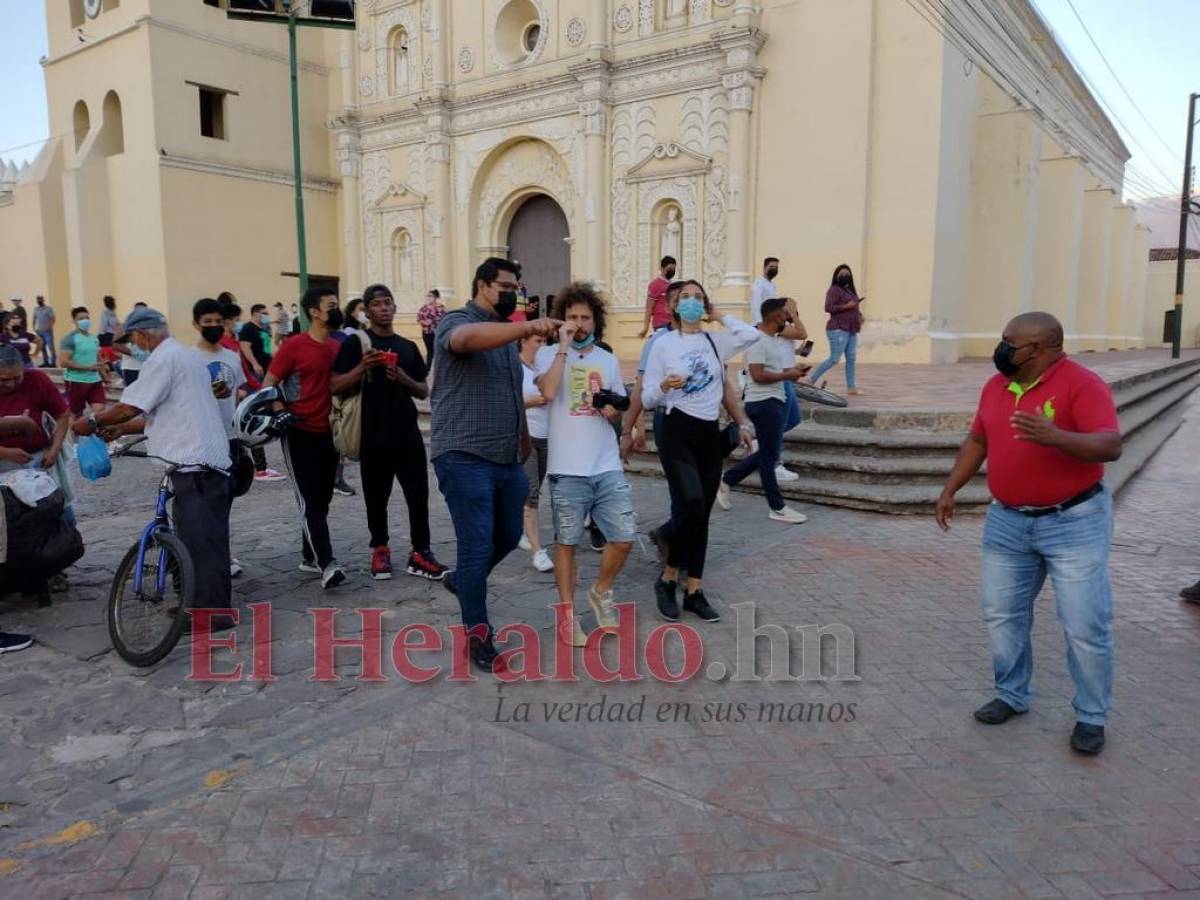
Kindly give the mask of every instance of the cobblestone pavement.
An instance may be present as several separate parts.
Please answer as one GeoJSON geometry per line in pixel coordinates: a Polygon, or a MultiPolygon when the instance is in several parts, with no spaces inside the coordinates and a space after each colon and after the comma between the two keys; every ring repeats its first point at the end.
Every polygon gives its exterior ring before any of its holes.
{"type": "MultiPolygon", "coordinates": [[[[1045,597],[1036,629],[1038,702],[1032,712],[999,729],[978,726],[969,713],[990,696],[990,675],[977,603],[979,519],[965,519],[943,537],[929,519],[887,517],[813,506],[802,528],[770,524],[761,497],[737,493],[732,513],[716,512],[708,586],[726,621],[703,628],[705,663],[734,664],[734,604],[754,601],[760,625],[847,625],[854,633],[858,681],[755,682],[709,680],[513,684],[400,681],[357,682],[358,652],[338,650],[339,683],[314,683],[311,606],[337,607],[339,635],[359,633],[354,607],[380,607],[385,640],[411,623],[452,624],[456,605],[442,588],[402,576],[385,584],[369,582],[361,498],[335,498],[335,546],[355,577],[329,595],[297,571],[296,515],[289,484],[258,486],[234,508],[234,546],[247,571],[236,585],[240,601],[273,603],[273,682],[188,682],[188,643],[151,671],[133,671],[109,650],[102,609],[112,568],[150,512],[157,475],[146,461],[122,460],[109,480],[82,488],[87,557],[71,572],[72,590],[42,611],[10,599],[0,603],[0,624],[37,634],[37,647],[0,658],[0,714],[6,733],[0,763],[0,896],[7,898],[112,897],[665,897],[1089,897],[1200,893],[1200,609],[1179,602],[1176,591],[1199,577],[1200,400],[1192,400],[1189,421],[1119,499],[1114,554],[1119,677],[1108,750],[1097,759],[1078,758],[1066,747],[1072,719],[1061,634],[1045,597]],[[642,721],[587,721],[599,706],[558,721],[565,702],[634,708],[644,698],[642,721]],[[777,703],[799,721],[771,721],[777,703]]],[[[493,609],[497,623],[528,622],[548,641],[553,584],[518,552],[496,572],[493,609]]],[[[650,632],[651,555],[638,549],[619,583],[619,598],[638,601],[640,637],[650,632]]],[[[666,497],[662,481],[634,485],[644,527],[663,515],[666,497]]],[[[452,535],[441,499],[434,499],[436,553],[452,558],[452,535]]],[[[816,660],[793,634],[793,671],[816,660]]],[[[396,549],[405,530],[401,498],[393,515],[396,549]]],[[[680,645],[671,642],[665,660],[680,665],[680,645]]],[[[594,574],[596,554],[586,553],[583,579],[594,574]]],[[[225,669],[235,661],[221,650],[214,664],[225,669]]]]}

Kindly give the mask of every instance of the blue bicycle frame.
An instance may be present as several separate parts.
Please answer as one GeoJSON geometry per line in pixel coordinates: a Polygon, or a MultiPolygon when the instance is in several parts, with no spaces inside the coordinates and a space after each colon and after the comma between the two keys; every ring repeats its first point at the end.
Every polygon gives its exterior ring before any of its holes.
{"type": "MultiPolygon", "coordinates": [[[[171,532],[171,527],[167,512],[167,504],[174,496],[170,481],[170,471],[160,481],[154,520],[145,527],[139,540],[134,580],[134,593],[141,596],[143,590],[143,569],[147,550],[154,536],[160,531],[171,532]]],[[[157,596],[161,597],[166,589],[166,577],[167,549],[160,546],[156,582],[157,596]]]]}

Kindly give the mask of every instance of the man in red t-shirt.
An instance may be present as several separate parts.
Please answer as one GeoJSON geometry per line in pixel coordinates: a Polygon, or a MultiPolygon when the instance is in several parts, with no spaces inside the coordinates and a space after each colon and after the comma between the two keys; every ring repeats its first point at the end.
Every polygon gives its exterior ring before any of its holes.
{"type": "Polygon", "coordinates": [[[1067,639],[1068,666],[1076,689],[1073,702],[1077,720],[1070,745],[1079,752],[1095,754],[1104,748],[1104,726],[1111,704],[1113,674],[1112,601],[1108,562],[1112,530],[1112,498],[1103,484],[1104,465],[1121,457],[1122,441],[1111,391],[1101,378],[1064,355],[1062,326],[1052,315],[1032,312],[1010,321],[993,356],[999,373],[984,386],[976,417],[937,504],[937,524],[947,531],[955,509],[954,495],[988,462],[988,486],[995,500],[989,509],[983,537],[982,605],[990,644],[998,696],[974,713],[983,724],[1000,724],[1028,710],[1031,702],[1033,605],[1048,574],[1054,586],[1058,615],[1067,639]]]}
{"type": "Polygon", "coordinates": [[[673,316],[667,301],[667,289],[675,277],[677,262],[672,256],[665,256],[660,262],[660,275],[648,284],[643,327],[638,337],[645,338],[651,329],[657,330],[670,325],[673,316]]]}
{"type": "Polygon", "coordinates": [[[338,454],[334,446],[329,418],[332,406],[332,392],[346,390],[345,376],[334,376],[331,370],[340,345],[330,335],[341,327],[343,318],[336,295],[323,288],[311,288],[304,295],[301,305],[310,322],[307,332],[294,337],[278,347],[263,383],[264,387],[280,386],[295,420],[281,441],[284,458],[293,482],[302,518],[302,562],[299,570],[321,575],[323,588],[330,589],[344,582],[346,575],[333,556],[327,517],[336,478],[338,454]]]}
{"type": "Polygon", "coordinates": [[[0,471],[34,466],[53,471],[67,432],[70,417],[67,405],[61,394],[42,371],[24,369],[22,356],[16,348],[0,345],[0,471]],[[55,423],[50,434],[44,425],[49,420],[55,423]]]}

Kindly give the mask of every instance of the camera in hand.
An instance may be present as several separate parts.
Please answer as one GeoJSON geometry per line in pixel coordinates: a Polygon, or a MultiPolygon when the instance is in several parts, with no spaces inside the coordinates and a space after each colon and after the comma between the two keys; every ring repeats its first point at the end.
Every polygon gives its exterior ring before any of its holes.
{"type": "Polygon", "coordinates": [[[606,406],[610,406],[620,412],[628,411],[630,404],[630,400],[628,396],[620,394],[610,390],[603,389],[593,393],[593,407],[597,409],[601,409],[606,406]]]}

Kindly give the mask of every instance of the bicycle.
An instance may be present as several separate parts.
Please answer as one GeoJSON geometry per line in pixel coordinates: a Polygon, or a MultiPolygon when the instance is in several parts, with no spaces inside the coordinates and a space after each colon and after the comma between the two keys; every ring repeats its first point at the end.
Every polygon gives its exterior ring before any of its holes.
{"type": "Polygon", "coordinates": [[[118,567],[110,591],[107,613],[107,623],[111,642],[118,653],[126,662],[139,667],[148,667],[162,660],[176,646],[188,622],[186,611],[192,606],[195,584],[194,565],[189,553],[179,537],[174,533],[167,510],[168,503],[174,496],[170,477],[180,467],[171,462],[131,448],[143,442],[143,438],[112,451],[112,458],[125,456],[160,460],[168,465],[159,485],[154,519],[145,526],[137,542],[128,550],[118,567]]]}

